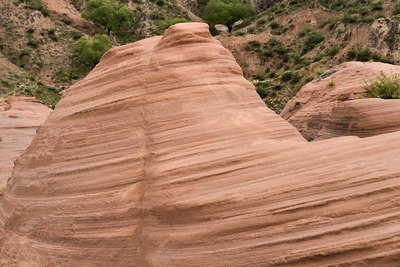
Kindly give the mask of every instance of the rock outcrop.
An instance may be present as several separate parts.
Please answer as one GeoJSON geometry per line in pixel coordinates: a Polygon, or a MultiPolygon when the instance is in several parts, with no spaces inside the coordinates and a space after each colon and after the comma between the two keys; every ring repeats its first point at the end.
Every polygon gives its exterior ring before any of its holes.
{"type": "Polygon", "coordinates": [[[350,136],[367,137],[396,131],[400,131],[400,100],[386,100],[373,98],[371,99],[363,99],[348,101],[341,103],[332,109],[332,112],[327,119],[324,124],[316,139],[324,139],[342,136],[350,136]]]}
{"type": "Polygon", "coordinates": [[[21,153],[28,147],[35,135],[36,129],[47,117],[50,113],[51,109],[40,103],[33,98],[27,97],[9,97],[7,98],[0,98],[0,190],[5,187],[8,178],[10,177],[14,162],[21,153]]]}
{"type": "Polygon", "coordinates": [[[307,143],[294,127],[265,107],[251,84],[243,78],[242,72],[230,53],[211,37],[206,24],[186,23],[173,26],[161,37],[155,37],[110,50],[86,79],[68,89],[58,106],[39,130],[34,142],[19,159],[0,204],[0,265],[11,266],[219,266],[320,266],[345,264],[396,265],[400,254],[400,230],[398,226],[400,197],[400,153],[399,132],[363,139],[343,138],[307,143]]]}
{"type": "Polygon", "coordinates": [[[318,133],[323,127],[332,111],[333,108],[346,101],[358,99],[362,97],[366,90],[366,84],[376,78],[381,72],[389,76],[400,73],[400,66],[376,62],[372,63],[352,62],[346,62],[328,71],[332,75],[327,75],[323,78],[318,79],[311,82],[304,86],[286,105],[281,115],[285,119],[298,129],[307,140],[313,140],[318,137],[318,133]]]}

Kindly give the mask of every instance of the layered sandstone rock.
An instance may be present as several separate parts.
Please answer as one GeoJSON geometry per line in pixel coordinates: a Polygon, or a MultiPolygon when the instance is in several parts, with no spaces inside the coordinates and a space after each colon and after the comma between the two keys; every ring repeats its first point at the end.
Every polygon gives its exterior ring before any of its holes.
{"type": "Polygon", "coordinates": [[[8,178],[10,177],[14,162],[21,153],[28,147],[35,135],[36,129],[47,117],[50,113],[51,109],[42,104],[33,98],[27,97],[9,97],[7,98],[0,98],[0,190],[5,187],[8,178]]]}
{"type": "Polygon", "coordinates": [[[6,266],[280,266],[288,265],[317,266],[345,264],[397,264],[400,253],[400,230],[398,226],[400,197],[400,156],[399,132],[364,139],[344,138],[307,143],[292,126],[264,106],[253,88],[242,76],[241,70],[229,52],[210,36],[207,25],[194,23],[173,25],[162,37],[155,37],[110,50],[88,77],[70,88],[38,133],[33,143],[18,161],[0,205],[0,263],[6,266]]]}
{"type": "Polygon", "coordinates": [[[350,136],[367,137],[396,131],[400,131],[400,100],[388,100],[378,99],[362,99],[344,102],[333,108],[332,112],[327,119],[318,135],[317,139],[324,139],[342,136],[350,136]]]}
{"type": "Polygon", "coordinates": [[[329,70],[332,74],[321,79],[318,79],[304,86],[287,104],[280,115],[297,128],[307,140],[313,140],[318,137],[318,133],[323,127],[328,117],[331,113],[333,108],[345,101],[359,99],[366,90],[365,85],[374,79],[382,72],[390,76],[400,73],[400,66],[375,62],[371,63],[353,62],[346,62],[333,69],[329,70]]]}

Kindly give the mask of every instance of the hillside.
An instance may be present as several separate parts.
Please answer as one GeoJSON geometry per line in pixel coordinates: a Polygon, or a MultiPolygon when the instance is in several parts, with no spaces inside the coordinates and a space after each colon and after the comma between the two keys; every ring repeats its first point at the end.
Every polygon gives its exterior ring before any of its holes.
{"type": "MultiPolygon", "coordinates": [[[[400,59],[399,38],[400,18],[392,15],[400,14],[400,5],[393,0],[340,1],[309,0],[305,1],[269,0],[249,0],[255,11],[255,15],[236,23],[231,33],[221,35],[217,37],[225,47],[231,51],[242,68],[246,78],[255,85],[259,94],[270,108],[279,113],[287,103],[303,85],[327,71],[329,67],[350,60],[398,63],[400,59]]],[[[1,45],[0,64],[10,75],[4,76],[0,89],[0,95],[23,95],[34,96],[52,108],[58,102],[61,92],[86,75],[87,70],[76,64],[73,54],[74,45],[82,35],[92,36],[99,33],[106,33],[106,28],[83,19],[82,15],[87,9],[87,1],[81,0],[0,0],[0,41],[1,45]],[[11,64],[17,66],[10,69],[11,64]]],[[[161,34],[168,25],[184,20],[201,21],[205,18],[204,10],[208,1],[184,0],[135,0],[137,1],[118,1],[127,4],[134,14],[132,25],[128,28],[112,34],[111,41],[113,45],[126,44],[143,38],[161,34]]]]}
{"type": "Polygon", "coordinates": [[[330,67],[346,61],[373,61],[393,63],[400,62],[399,48],[400,44],[399,34],[400,17],[394,16],[400,12],[400,4],[395,4],[396,1],[369,1],[284,1],[236,26],[231,35],[224,35],[218,38],[234,55],[244,71],[245,77],[253,82],[259,94],[265,101],[267,105],[275,111],[280,112],[286,104],[304,84],[328,72],[330,67]]]}
{"type": "MultiPolygon", "coordinates": [[[[33,96],[53,108],[60,98],[60,93],[78,80],[84,77],[88,73],[74,62],[73,51],[74,44],[83,36],[92,36],[99,33],[106,33],[105,28],[83,19],[81,15],[85,8],[85,1],[49,0],[0,0],[0,70],[1,74],[0,95],[18,95],[33,96]]],[[[174,17],[186,17],[186,12],[173,2],[160,0],[156,2],[148,1],[141,3],[130,3],[130,7],[135,14],[133,27],[120,32],[112,37],[113,45],[118,45],[161,33],[160,22],[174,17]]]]}

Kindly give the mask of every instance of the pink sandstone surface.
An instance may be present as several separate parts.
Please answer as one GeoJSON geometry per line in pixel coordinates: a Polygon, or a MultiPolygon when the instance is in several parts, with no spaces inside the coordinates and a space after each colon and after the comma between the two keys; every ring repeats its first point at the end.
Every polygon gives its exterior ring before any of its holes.
{"type": "Polygon", "coordinates": [[[162,37],[155,37],[113,49],[105,55],[98,66],[82,81],[71,87],[38,132],[32,144],[18,160],[0,204],[0,265],[9,266],[333,266],[342,265],[397,266],[400,255],[400,152],[399,131],[362,139],[351,137],[337,138],[308,143],[293,126],[265,107],[251,84],[244,79],[241,70],[230,53],[211,37],[206,24],[189,23],[172,26],[162,37]]]}
{"type": "Polygon", "coordinates": [[[375,98],[368,98],[342,102],[333,108],[331,113],[323,124],[323,128],[318,132],[318,136],[315,140],[331,138],[342,136],[357,136],[362,138],[396,131],[400,131],[400,100],[387,100],[375,98]]]}
{"type": "Polygon", "coordinates": [[[333,69],[334,73],[327,77],[309,83],[302,88],[287,104],[281,114],[281,116],[298,129],[307,140],[313,140],[318,137],[320,131],[331,113],[333,108],[346,101],[360,99],[366,90],[366,85],[377,77],[381,72],[389,76],[395,75],[400,73],[400,66],[376,62],[369,63],[355,62],[347,62],[338,66],[333,69]],[[328,85],[333,82],[333,86],[328,85]]]}
{"type": "Polygon", "coordinates": [[[35,135],[37,127],[45,120],[52,110],[34,99],[30,97],[9,97],[5,98],[0,98],[0,189],[5,187],[7,180],[11,175],[12,169],[14,165],[14,160],[28,147],[35,135]]]}

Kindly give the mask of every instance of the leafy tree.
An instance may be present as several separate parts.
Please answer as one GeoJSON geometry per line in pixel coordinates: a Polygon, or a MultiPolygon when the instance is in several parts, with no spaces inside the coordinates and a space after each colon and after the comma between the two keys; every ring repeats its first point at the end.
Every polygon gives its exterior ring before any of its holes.
{"type": "Polygon", "coordinates": [[[230,32],[231,31],[234,23],[239,20],[250,16],[254,14],[254,10],[252,9],[250,5],[241,3],[239,0],[210,0],[207,4],[204,9],[204,17],[207,22],[211,24],[223,24],[227,26],[230,32]]]}
{"type": "Polygon", "coordinates": [[[111,48],[111,42],[109,36],[102,34],[104,35],[94,35],[91,39],[90,37],[82,36],[75,44],[73,50],[74,57],[75,61],[84,73],[88,72],[93,69],[100,60],[104,53],[111,48]]]}
{"type": "Polygon", "coordinates": [[[82,16],[86,19],[90,20],[107,28],[108,36],[111,31],[118,31],[124,28],[129,28],[132,24],[134,16],[132,12],[127,5],[118,3],[114,3],[110,0],[89,0],[87,3],[87,9],[82,16]]]}

